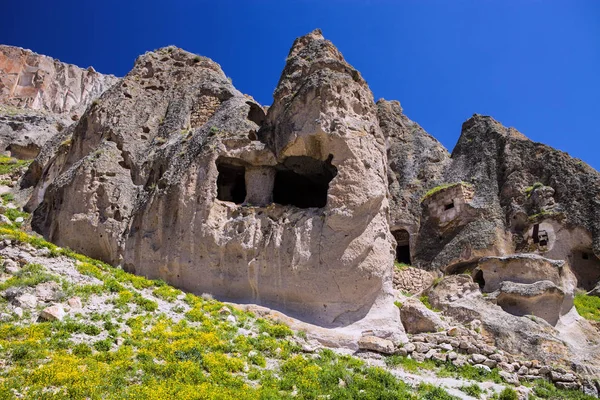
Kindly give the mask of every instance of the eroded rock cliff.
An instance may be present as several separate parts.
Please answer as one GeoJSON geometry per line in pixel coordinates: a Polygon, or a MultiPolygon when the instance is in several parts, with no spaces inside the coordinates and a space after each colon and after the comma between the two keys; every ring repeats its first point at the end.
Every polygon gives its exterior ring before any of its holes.
{"type": "Polygon", "coordinates": [[[17,47],[0,45],[0,151],[6,151],[16,158],[29,159],[36,157],[44,143],[79,118],[92,101],[97,98],[118,80],[115,76],[100,74],[91,67],[84,69],[17,47]]]}
{"type": "Polygon", "coordinates": [[[29,206],[35,210],[32,225],[52,241],[150,277],[163,279],[194,293],[209,292],[223,299],[267,305],[323,326],[344,326],[370,316],[401,331],[397,310],[391,299],[393,245],[387,218],[388,210],[385,146],[371,92],[359,73],[345,62],[340,52],[317,31],[294,42],[272,104],[266,116],[261,106],[235,89],[216,63],[171,47],[139,57],[132,71],[83,116],[73,129],[68,146],[55,141],[51,159],[42,167],[44,173],[29,206]]]}

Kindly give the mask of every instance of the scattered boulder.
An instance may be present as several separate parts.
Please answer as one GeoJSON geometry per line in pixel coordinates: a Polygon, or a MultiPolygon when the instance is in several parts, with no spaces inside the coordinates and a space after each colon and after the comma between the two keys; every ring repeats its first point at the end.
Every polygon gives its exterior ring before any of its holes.
{"type": "Polygon", "coordinates": [[[53,305],[42,310],[40,314],[41,318],[49,321],[62,320],[66,315],[65,311],[61,305],[53,305]]]}
{"type": "Polygon", "coordinates": [[[359,339],[358,344],[360,350],[366,350],[389,355],[394,354],[395,347],[392,341],[374,336],[364,336],[359,339]]]}
{"type": "Polygon", "coordinates": [[[417,299],[413,298],[404,298],[402,301],[402,306],[400,309],[400,318],[406,332],[413,334],[427,332],[436,332],[447,328],[449,326],[440,317],[437,313],[429,309],[417,299]]]}
{"type": "Polygon", "coordinates": [[[38,300],[38,299],[35,295],[27,293],[25,293],[15,298],[14,304],[19,307],[33,309],[37,306],[38,300]]]}
{"type": "Polygon", "coordinates": [[[83,308],[82,302],[80,297],[73,297],[68,300],[68,304],[71,309],[74,310],[78,310],[83,308]]]}

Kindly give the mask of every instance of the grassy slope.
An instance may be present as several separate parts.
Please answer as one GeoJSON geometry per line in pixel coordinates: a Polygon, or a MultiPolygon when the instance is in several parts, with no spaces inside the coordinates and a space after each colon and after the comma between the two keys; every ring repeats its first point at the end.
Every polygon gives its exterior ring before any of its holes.
{"type": "MultiPolygon", "coordinates": [[[[30,264],[0,285],[1,289],[19,286],[32,286],[48,281],[56,281],[61,285],[65,300],[71,296],[81,296],[85,306],[103,300],[112,307],[106,312],[86,311],[71,313],[63,321],[39,322],[28,319],[28,314],[0,324],[0,359],[5,360],[0,375],[0,399],[12,399],[22,395],[26,398],[155,399],[280,399],[291,398],[310,399],[325,395],[332,399],[383,399],[452,398],[441,389],[424,385],[414,390],[383,369],[364,366],[364,362],[353,357],[336,355],[331,350],[322,350],[316,354],[302,354],[290,329],[235,309],[216,301],[182,293],[160,281],[152,281],[126,273],[103,263],[61,248],[11,227],[3,226],[0,230],[0,237],[46,249],[49,257],[71,263],[90,283],[72,281],[38,264],[30,264]]],[[[0,311],[7,310],[7,302],[2,300],[0,311]]]]}

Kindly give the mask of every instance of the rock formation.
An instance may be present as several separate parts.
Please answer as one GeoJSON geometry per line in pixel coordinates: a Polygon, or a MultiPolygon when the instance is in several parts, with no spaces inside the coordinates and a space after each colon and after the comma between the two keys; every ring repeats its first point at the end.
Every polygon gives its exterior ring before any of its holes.
{"type": "Polygon", "coordinates": [[[89,104],[117,81],[114,76],[100,74],[92,68],[84,69],[16,47],[0,45],[0,151],[7,151],[14,157],[25,159],[35,158],[45,142],[81,116],[89,104]]]}
{"type": "MultiPolygon", "coordinates": [[[[580,161],[528,138],[487,116],[475,115],[463,124],[461,136],[451,155],[439,142],[406,117],[398,101],[375,101],[365,81],[340,53],[318,30],[295,40],[268,110],[235,88],[216,62],[170,46],[138,57],[132,71],[88,107],[72,125],[53,131],[20,183],[33,188],[26,208],[33,213],[32,227],[53,242],[146,277],[162,279],[186,291],[211,294],[222,300],[233,301],[303,328],[313,323],[322,343],[404,355],[501,369],[508,379],[516,381],[558,373],[556,383],[573,384],[561,370],[509,366],[510,354],[573,367],[576,372],[590,376],[600,372],[600,350],[596,328],[577,314],[572,301],[578,292],[598,293],[600,277],[600,174],[580,161]],[[422,334],[434,335],[444,330],[435,346],[420,340],[422,334]],[[407,349],[399,345],[410,338],[407,349]],[[469,340],[451,339],[460,334],[469,340]]],[[[14,100],[14,105],[34,104],[56,114],[83,109],[65,100],[60,106],[54,88],[38,101],[14,100]]],[[[106,77],[78,87],[82,108],[112,80],[106,77]]]]}
{"type": "Polygon", "coordinates": [[[149,277],[160,278],[194,293],[210,292],[222,299],[256,303],[285,310],[302,319],[325,326],[345,326],[369,316],[401,331],[397,311],[391,301],[393,245],[387,218],[388,211],[385,146],[371,92],[359,73],[346,63],[337,49],[316,31],[294,42],[268,114],[252,99],[236,90],[216,63],[171,47],[139,57],[133,70],[84,115],[73,129],[68,147],[56,142],[29,206],[35,210],[32,226],[52,241],[149,277]]]}

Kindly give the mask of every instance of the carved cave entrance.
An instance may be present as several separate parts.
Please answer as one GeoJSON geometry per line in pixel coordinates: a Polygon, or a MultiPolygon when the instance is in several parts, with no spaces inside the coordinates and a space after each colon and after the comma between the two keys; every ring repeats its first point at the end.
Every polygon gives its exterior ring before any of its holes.
{"type": "Polygon", "coordinates": [[[592,249],[578,249],[571,252],[568,260],[577,279],[577,286],[587,291],[593,289],[600,280],[600,260],[594,254],[592,249]]]}
{"type": "Polygon", "coordinates": [[[331,163],[333,157],[331,154],[326,161],[319,160],[304,156],[290,156],[283,162],[275,166],[250,166],[239,160],[221,157],[217,161],[217,200],[259,206],[265,206],[273,202],[282,205],[291,205],[300,208],[321,208],[326,205],[329,185],[331,181],[337,174],[337,170],[331,163]]]}
{"type": "Polygon", "coordinates": [[[284,162],[276,167],[276,170],[273,193],[273,201],[278,204],[285,205],[292,205],[301,208],[308,208],[315,207],[320,208],[326,206],[329,183],[337,175],[337,169],[331,165],[332,156],[325,162],[304,156],[292,156],[287,158],[284,162]]]}
{"type": "Polygon", "coordinates": [[[410,236],[407,230],[401,229],[392,231],[392,235],[393,235],[397,243],[396,252],[396,261],[404,264],[411,265],[410,244],[410,236]]]}
{"type": "Polygon", "coordinates": [[[232,164],[233,163],[219,162],[218,160],[217,165],[218,174],[217,185],[217,197],[219,200],[233,202],[237,204],[242,204],[244,201],[246,196],[245,173],[245,167],[232,164]]]}

